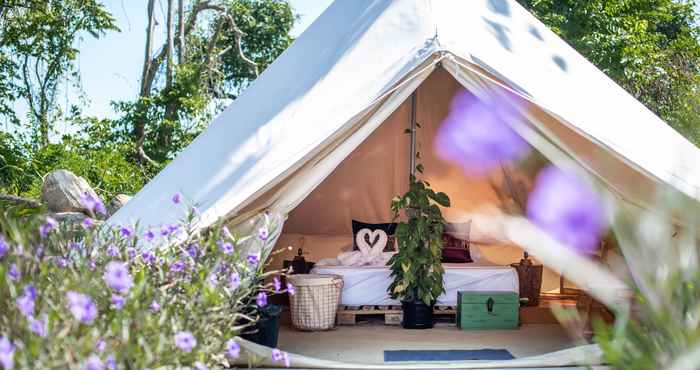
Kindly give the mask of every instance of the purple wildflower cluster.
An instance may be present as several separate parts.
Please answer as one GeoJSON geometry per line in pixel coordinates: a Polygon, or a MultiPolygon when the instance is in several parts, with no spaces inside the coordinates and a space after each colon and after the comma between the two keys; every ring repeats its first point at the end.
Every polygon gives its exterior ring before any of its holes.
{"type": "Polygon", "coordinates": [[[24,316],[28,318],[33,317],[35,309],[35,302],[37,295],[36,288],[30,284],[25,287],[23,294],[16,299],[16,304],[19,310],[24,316]]]}

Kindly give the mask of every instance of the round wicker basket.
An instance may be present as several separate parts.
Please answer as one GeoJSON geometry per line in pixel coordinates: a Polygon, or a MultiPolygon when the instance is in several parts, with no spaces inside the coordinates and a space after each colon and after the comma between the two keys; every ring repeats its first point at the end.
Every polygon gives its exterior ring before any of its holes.
{"type": "Polygon", "coordinates": [[[290,307],[292,323],[296,329],[309,331],[326,330],[334,328],[337,310],[343,285],[342,277],[338,275],[326,274],[299,274],[287,276],[287,280],[296,288],[296,293],[290,297],[290,307]]]}

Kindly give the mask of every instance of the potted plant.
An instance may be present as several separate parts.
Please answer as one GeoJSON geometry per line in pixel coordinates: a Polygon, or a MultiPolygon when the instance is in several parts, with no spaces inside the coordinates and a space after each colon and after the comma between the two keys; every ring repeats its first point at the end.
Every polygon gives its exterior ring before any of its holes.
{"type": "MultiPolygon", "coordinates": [[[[393,280],[387,291],[392,298],[401,300],[404,317],[402,324],[403,328],[424,329],[433,327],[433,307],[438,296],[444,293],[443,275],[444,271],[441,263],[442,247],[442,235],[445,221],[438,206],[449,207],[451,202],[445,193],[433,191],[428,183],[411,175],[409,190],[402,196],[394,199],[391,206],[396,218],[402,210],[406,213],[407,221],[398,223],[396,234],[398,245],[398,251],[388,262],[393,280]]],[[[422,174],[423,166],[417,165],[416,170],[422,174]]]]}

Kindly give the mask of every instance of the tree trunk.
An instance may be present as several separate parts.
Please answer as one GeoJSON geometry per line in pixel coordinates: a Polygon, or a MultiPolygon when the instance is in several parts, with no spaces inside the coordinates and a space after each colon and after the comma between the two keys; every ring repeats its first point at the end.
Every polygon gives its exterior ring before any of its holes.
{"type": "Polygon", "coordinates": [[[152,50],[152,42],[154,30],[154,10],[155,0],[149,0],[147,10],[148,21],[146,33],[146,41],[144,61],[141,83],[140,93],[134,127],[135,149],[139,159],[143,162],[152,162],[143,149],[146,133],[145,129],[147,108],[144,104],[143,99],[149,97],[153,79],[155,74],[153,62],[151,58],[152,50]]]}

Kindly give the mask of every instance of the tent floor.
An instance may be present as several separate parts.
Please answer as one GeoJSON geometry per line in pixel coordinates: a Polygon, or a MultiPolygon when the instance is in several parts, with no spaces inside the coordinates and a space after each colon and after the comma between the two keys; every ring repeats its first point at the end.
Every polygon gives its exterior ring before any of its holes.
{"type": "Polygon", "coordinates": [[[454,323],[438,323],[435,328],[424,330],[409,330],[396,326],[387,326],[381,321],[370,321],[362,322],[355,326],[339,326],[332,330],[323,332],[303,332],[294,329],[288,321],[283,319],[280,331],[278,347],[282,350],[321,359],[366,364],[383,364],[383,350],[430,349],[507,349],[516,358],[543,354],[575,346],[560,324],[524,324],[516,330],[463,331],[456,327],[454,323]]]}

